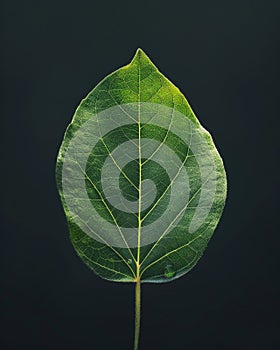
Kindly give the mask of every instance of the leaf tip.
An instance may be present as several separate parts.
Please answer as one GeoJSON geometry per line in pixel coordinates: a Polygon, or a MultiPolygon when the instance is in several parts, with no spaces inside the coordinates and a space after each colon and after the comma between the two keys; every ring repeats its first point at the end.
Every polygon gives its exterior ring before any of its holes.
{"type": "Polygon", "coordinates": [[[146,53],[140,48],[139,47],[136,51],[136,52],[132,60],[132,62],[137,60],[138,61],[148,61],[146,60],[150,61],[150,60],[146,53]]]}
{"type": "Polygon", "coordinates": [[[141,48],[138,48],[131,62],[131,65],[142,66],[142,67],[149,66],[150,68],[154,67],[154,69],[157,69],[148,56],[141,48]]]}
{"type": "Polygon", "coordinates": [[[144,51],[140,48],[139,47],[136,51],[135,55],[135,59],[137,57],[141,58],[141,56],[147,56],[144,51]]]}

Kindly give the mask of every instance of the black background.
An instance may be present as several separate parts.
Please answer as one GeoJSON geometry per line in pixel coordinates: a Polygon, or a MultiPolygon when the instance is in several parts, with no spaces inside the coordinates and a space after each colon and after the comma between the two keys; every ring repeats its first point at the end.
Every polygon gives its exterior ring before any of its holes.
{"type": "Polygon", "coordinates": [[[171,284],[143,285],[143,315],[141,349],[276,349],[280,348],[279,329],[279,205],[279,147],[279,80],[280,74],[279,21],[280,1],[194,1],[102,2],[82,1],[12,1],[1,4],[1,142],[1,191],[3,199],[1,241],[1,349],[109,349],[132,350],[133,328],[133,285],[107,282],[94,275],[77,257],[70,243],[65,219],[55,185],[55,158],[66,127],[81,99],[105,76],[130,61],[137,47],[141,47],[168,78],[177,85],[186,96],[203,125],[210,131],[225,162],[229,187],[227,204],[221,222],[202,259],[189,274],[171,284]]]}

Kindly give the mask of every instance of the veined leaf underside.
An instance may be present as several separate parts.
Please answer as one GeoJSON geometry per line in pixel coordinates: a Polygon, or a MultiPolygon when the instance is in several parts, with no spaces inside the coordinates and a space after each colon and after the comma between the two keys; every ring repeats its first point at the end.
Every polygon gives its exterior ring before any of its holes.
{"type": "Polygon", "coordinates": [[[78,254],[97,274],[106,279],[117,281],[165,282],[179,277],[191,269],[201,256],[216,227],[223,209],[226,195],[226,177],[222,161],[208,132],[202,128],[185,98],[180,91],[161,74],[142,51],[138,50],[131,63],[108,76],[81,102],[67,130],[58,156],[57,169],[58,186],[67,218],[73,244],[78,254]]]}

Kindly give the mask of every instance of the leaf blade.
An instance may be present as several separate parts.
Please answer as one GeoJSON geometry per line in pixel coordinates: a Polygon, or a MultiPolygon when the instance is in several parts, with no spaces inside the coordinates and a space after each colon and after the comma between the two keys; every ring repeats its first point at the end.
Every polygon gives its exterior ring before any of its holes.
{"type": "MultiPolygon", "coordinates": [[[[78,254],[90,268],[103,278],[115,281],[135,281],[140,275],[143,282],[166,282],[179,277],[191,269],[200,258],[217,225],[223,209],[226,195],[226,177],[222,161],[208,132],[202,128],[183,94],[166,78],[160,73],[143,51],[139,49],[130,64],[109,75],[100,83],[90,93],[81,103],[76,112],[71,123],[67,129],[57,160],[57,179],[58,187],[65,211],[73,244],[78,254]],[[191,145],[185,146],[181,139],[172,134],[172,129],[179,119],[179,113],[183,114],[191,125],[194,132],[204,139],[215,166],[217,178],[217,190],[210,214],[206,222],[194,235],[186,234],[187,223],[176,226],[176,234],[169,233],[164,235],[154,243],[141,246],[141,232],[143,224],[142,218],[147,216],[141,216],[142,208],[138,206],[138,227],[137,248],[114,247],[106,242],[99,242],[86,234],[73,220],[73,216],[69,210],[64,197],[63,184],[63,168],[68,147],[72,140],[86,122],[98,114],[108,110],[116,105],[132,124],[136,122],[138,129],[138,151],[139,169],[148,165],[151,160],[156,157],[162,148],[170,146],[176,149],[177,158],[185,157],[183,164],[191,173],[191,167],[198,166],[189,154],[191,145]],[[159,128],[152,130],[153,122],[141,123],[141,108],[145,109],[144,103],[155,104],[168,107],[171,114],[164,134],[158,132],[159,128]],[[149,158],[142,161],[142,135],[159,143],[149,158]],[[126,107],[137,103],[138,109],[138,122],[126,107]]],[[[197,209],[199,197],[203,191],[203,185],[199,186],[199,182],[194,176],[190,176],[194,189],[191,194],[197,193],[189,203],[195,202],[194,209],[197,209]]],[[[130,141],[134,131],[122,126],[122,134],[130,141]],[[128,131],[129,137],[125,136],[128,131]]],[[[132,180],[132,169],[129,174],[122,173],[131,186],[137,187],[132,180]]],[[[103,154],[112,158],[111,148],[104,144],[103,154]]],[[[112,218],[116,225],[119,212],[114,208],[112,218]]],[[[139,190],[142,182],[142,174],[140,169],[138,185],[139,190]]],[[[89,180],[98,194],[98,188],[89,176],[89,180]]],[[[172,181],[165,188],[164,197],[172,185],[172,181]]],[[[157,209],[161,203],[159,198],[153,207],[157,209]]],[[[113,162],[118,169],[122,170],[117,161],[113,162]]],[[[106,207],[107,203],[104,198],[102,206],[106,207]]],[[[189,219],[194,216],[195,212],[188,215],[189,219]]],[[[139,204],[142,199],[141,190],[140,194],[139,204]]],[[[178,212],[178,218],[182,215],[178,212]]]]}

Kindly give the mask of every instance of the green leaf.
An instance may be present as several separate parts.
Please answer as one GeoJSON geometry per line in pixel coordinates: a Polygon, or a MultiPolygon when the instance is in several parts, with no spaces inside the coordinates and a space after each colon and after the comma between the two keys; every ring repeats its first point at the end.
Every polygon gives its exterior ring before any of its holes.
{"type": "Polygon", "coordinates": [[[97,275],[109,280],[121,282],[137,281],[146,282],[167,282],[177,278],[190,271],[202,255],[216,227],[222,213],[226,196],[226,177],[222,161],[209,134],[200,124],[182,93],[166,78],[162,75],[142,50],[138,49],[131,63],[109,75],[94,88],[80,104],[65,134],[57,159],[57,183],[67,220],[73,245],[79,256],[97,275]]]}

